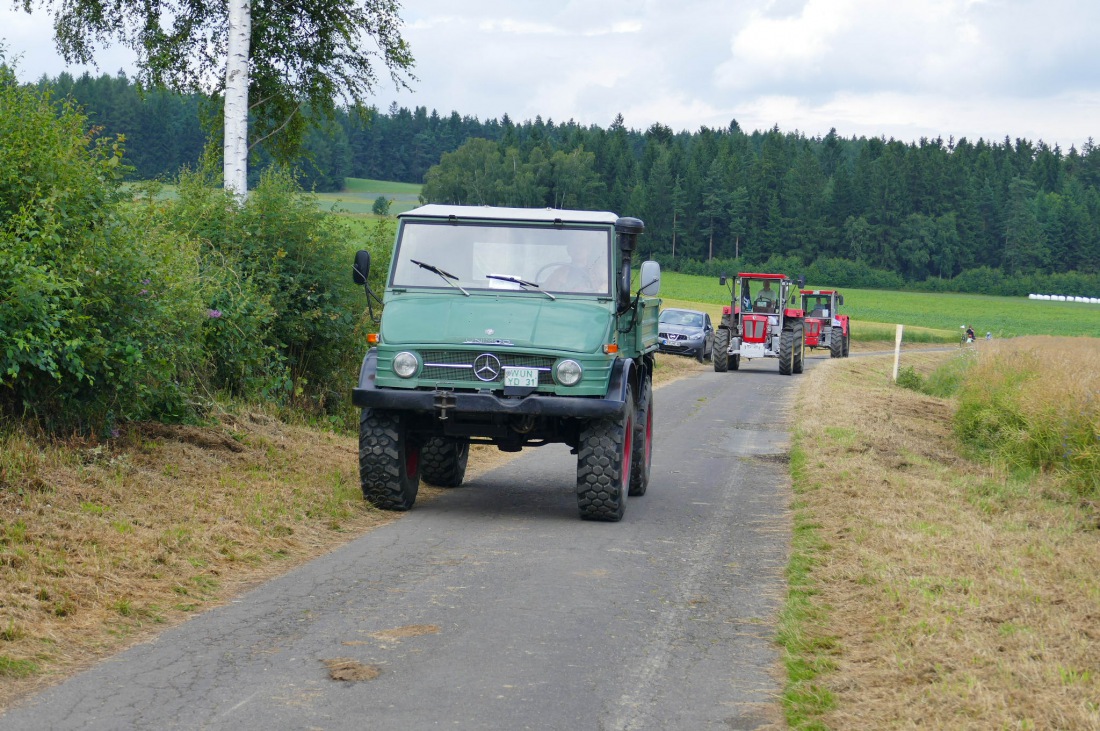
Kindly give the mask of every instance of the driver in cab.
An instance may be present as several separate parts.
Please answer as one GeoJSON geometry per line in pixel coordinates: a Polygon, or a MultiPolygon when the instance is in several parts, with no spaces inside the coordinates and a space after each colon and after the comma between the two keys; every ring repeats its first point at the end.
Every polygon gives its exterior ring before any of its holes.
{"type": "Polygon", "coordinates": [[[760,312],[767,312],[771,313],[776,311],[777,295],[775,291],[771,289],[771,280],[764,280],[762,284],[762,288],[757,294],[754,301],[754,310],[760,312]]]}
{"type": "Polygon", "coordinates": [[[608,288],[605,258],[602,251],[581,241],[574,240],[567,243],[567,251],[571,261],[559,265],[553,270],[542,285],[548,290],[569,292],[598,293],[606,292],[608,288]]]}

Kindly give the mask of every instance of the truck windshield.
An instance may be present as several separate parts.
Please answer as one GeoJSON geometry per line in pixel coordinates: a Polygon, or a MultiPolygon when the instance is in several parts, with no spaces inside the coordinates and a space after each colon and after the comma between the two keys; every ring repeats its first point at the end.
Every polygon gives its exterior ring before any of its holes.
{"type": "Polygon", "coordinates": [[[524,283],[532,283],[549,292],[609,295],[611,282],[610,259],[611,233],[608,229],[470,224],[455,225],[445,222],[403,221],[401,227],[391,282],[392,287],[436,287],[447,286],[438,275],[415,262],[426,262],[454,277],[453,284],[466,290],[525,290],[524,283]]]}

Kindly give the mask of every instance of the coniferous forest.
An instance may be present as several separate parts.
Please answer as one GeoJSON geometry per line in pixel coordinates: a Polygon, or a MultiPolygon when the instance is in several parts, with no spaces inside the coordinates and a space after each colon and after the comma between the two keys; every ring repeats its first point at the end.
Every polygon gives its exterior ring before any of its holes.
{"type": "MultiPolygon", "coordinates": [[[[1091,141],[1066,151],[1038,140],[922,139],[913,143],[881,138],[812,137],[779,129],[744,131],[732,120],[728,127],[676,132],[658,123],[643,131],[628,128],[620,116],[604,128],[537,118],[517,123],[506,116],[491,120],[392,105],[388,111],[339,109],[334,119],[321,121],[307,136],[298,169],[303,186],[320,191],[339,190],[348,176],[424,184],[424,201],[465,204],[604,209],[642,218],[646,222],[645,253],[671,269],[710,274],[764,263],[793,272],[809,267],[813,280],[846,286],[897,287],[1016,295],[1042,291],[1085,296],[1100,296],[1100,148],[1091,141]]],[[[73,98],[104,134],[126,136],[126,159],[138,179],[168,177],[199,160],[206,138],[199,119],[215,111],[203,99],[140,89],[121,74],[43,79],[57,98],[73,98]]],[[[254,160],[251,175],[257,178],[270,162],[261,152],[254,160]]]]}

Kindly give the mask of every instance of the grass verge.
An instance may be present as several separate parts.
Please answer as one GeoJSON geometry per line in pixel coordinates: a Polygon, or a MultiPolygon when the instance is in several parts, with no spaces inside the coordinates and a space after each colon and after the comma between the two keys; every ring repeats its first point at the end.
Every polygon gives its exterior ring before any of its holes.
{"type": "MultiPolygon", "coordinates": [[[[798,404],[799,421],[792,464],[795,499],[790,588],[779,631],[789,679],[783,701],[788,723],[794,728],[835,729],[928,728],[1100,728],[1100,529],[1095,502],[1067,499],[1060,472],[1022,469],[995,456],[962,450],[955,434],[955,401],[892,385],[892,357],[865,357],[824,362],[804,376],[798,404]]],[[[954,353],[911,353],[902,361],[925,379],[954,357],[954,353]]]]}

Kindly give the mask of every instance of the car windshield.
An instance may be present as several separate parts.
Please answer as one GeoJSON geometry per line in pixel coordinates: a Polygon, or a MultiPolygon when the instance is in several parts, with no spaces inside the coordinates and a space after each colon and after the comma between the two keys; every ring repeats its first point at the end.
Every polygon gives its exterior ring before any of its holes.
{"type": "Polygon", "coordinates": [[[666,310],[661,313],[659,320],[661,324],[702,327],[703,325],[703,314],[698,312],[675,310],[666,310]]]}
{"type": "Polygon", "coordinates": [[[427,264],[454,277],[453,284],[466,290],[524,290],[534,285],[552,292],[609,295],[611,282],[610,259],[611,232],[606,228],[529,226],[521,225],[455,224],[444,222],[404,221],[401,227],[391,282],[392,287],[449,287],[427,264]]]}

